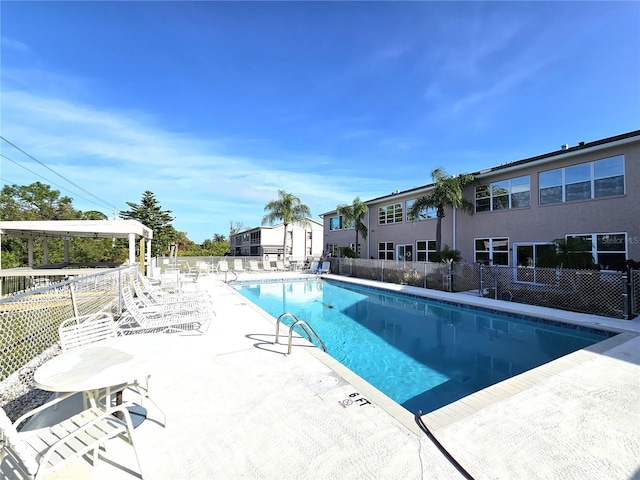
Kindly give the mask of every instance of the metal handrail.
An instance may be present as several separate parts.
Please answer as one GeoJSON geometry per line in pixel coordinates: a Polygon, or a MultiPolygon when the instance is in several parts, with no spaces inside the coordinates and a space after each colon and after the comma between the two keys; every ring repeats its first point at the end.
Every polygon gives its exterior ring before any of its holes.
{"type": "Polygon", "coordinates": [[[237,281],[238,277],[236,273],[232,270],[228,270],[226,271],[225,272],[225,278],[224,282],[226,283],[230,283],[232,281],[237,281]],[[229,280],[227,279],[227,275],[228,273],[232,273],[233,274],[235,278],[233,280],[229,280]]]}
{"type": "Polygon", "coordinates": [[[279,343],[279,328],[282,318],[288,316],[295,320],[289,329],[288,352],[287,354],[290,355],[292,350],[292,336],[295,327],[299,325],[310,343],[314,343],[311,337],[313,336],[320,345],[324,352],[328,352],[325,345],[314,330],[309,324],[302,320],[297,319],[292,313],[286,312],[279,316],[277,320],[276,327],[275,343],[279,343]]]}

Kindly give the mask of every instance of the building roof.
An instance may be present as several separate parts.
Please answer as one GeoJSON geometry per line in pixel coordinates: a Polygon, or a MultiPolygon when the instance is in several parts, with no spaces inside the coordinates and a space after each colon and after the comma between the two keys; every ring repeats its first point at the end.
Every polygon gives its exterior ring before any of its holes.
{"type": "Polygon", "coordinates": [[[41,237],[56,238],[82,237],[89,238],[128,238],[130,234],[152,240],[153,234],[152,230],[136,220],[51,220],[49,221],[8,221],[0,222],[0,235],[4,235],[25,238],[41,237]]]}
{"type": "MultiPolygon", "coordinates": [[[[640,130],[636,130],[630,132],[586,143],[582,142],[572,147],[564,145],[558,150],[528,158],[506,163],[498,166],[489,168],[471,173],[476,178],[481,178],[502,171],[514,170],[537,164],[547,163],[558,159],[572,156],[587,150],[595,150],[612,146],[616,144],[622,144],[640,140],[640,130]]],[[[364,201],[365,204],[373,203],[387,198],[391,198],[398,195],[405,195],[411,193],[425,192],[433,188],[434,184],[431,183],[420,186],[404,190],[397,190],[389,194],[364,201]]],[[[322,218],[326,215],[336,213],[335,209],[320,215],[322,218]]]]}

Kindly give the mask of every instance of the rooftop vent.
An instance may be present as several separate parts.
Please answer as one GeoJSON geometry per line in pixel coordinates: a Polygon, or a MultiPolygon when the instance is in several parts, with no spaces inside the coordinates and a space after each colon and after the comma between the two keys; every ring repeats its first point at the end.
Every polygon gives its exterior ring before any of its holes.
{"type": "Polygon", "coordinates": [[[567,150],[569,147],[569,145],[567,144],[563,144],[565,145],[561,145],[561,149],[563,150],[567,150]]]}

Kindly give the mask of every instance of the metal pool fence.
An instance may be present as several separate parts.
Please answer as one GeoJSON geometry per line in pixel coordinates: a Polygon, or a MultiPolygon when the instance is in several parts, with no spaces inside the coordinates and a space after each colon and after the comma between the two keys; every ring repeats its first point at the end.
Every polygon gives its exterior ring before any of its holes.
{"type": "Polygon", "coordinates": [[[588,270],[495,266],[460,262],[452,263],[435,263],[339,258],[331,258],[331,272],[361,278],[454,292],[466,292],[484,297],[620,318],[629,318],[640,314],[640,271],[632,270],[629,275],[623,272],[611,272],[588,270]]]}

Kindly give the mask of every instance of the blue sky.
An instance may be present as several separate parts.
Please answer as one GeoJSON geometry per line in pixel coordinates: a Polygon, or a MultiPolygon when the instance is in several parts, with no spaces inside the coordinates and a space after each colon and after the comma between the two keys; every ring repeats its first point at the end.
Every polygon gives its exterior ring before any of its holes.
{"type": "Polygon", "coordinates": [[[429,183],[431,170],[442,166],[451,174],[475,171],[559,149],[561,145],[596,140],[640,128],[640,2],[120,2],[0,2],[1,36],[1,135],[76,185],[70,184],[3,142],[0,175],[3,184],[47,183],[74,199],[74,207],[83,210],[127,210],[127,200],[138,204],[145,190],[153,191],[163,208],[173,211],[174,226],[198,243],[218,232],[227,236],[231,220],[249,227],[261,224],[265,206],[281,188],[300,197],[315,217],[359,196],[364,200],[429,183]]]}

